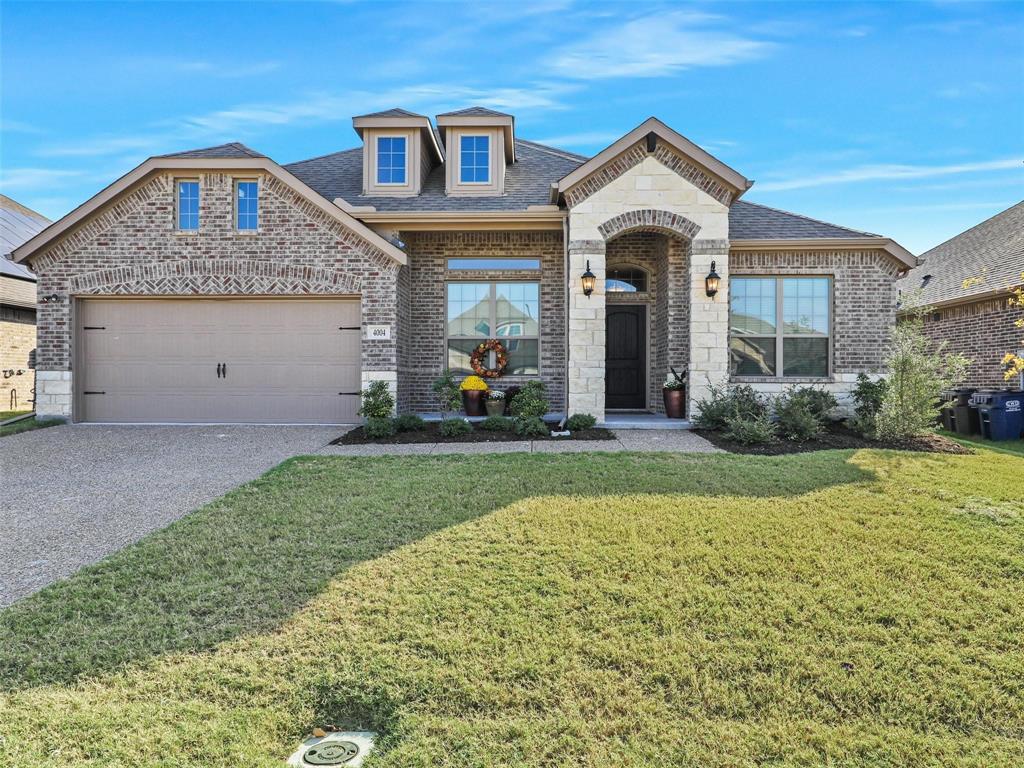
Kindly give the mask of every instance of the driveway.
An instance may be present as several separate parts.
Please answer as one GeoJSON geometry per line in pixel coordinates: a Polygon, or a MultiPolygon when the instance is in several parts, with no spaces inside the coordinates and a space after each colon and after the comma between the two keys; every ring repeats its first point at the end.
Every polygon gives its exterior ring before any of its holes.
{"type": "Polygon", "coordinates": [[[345,429],[336,427],[292,426],[214,426],[210,427],[69,425],[32,431],[0,439],[0,608],[134,542],[294,455],[315,453],[345,429]]]}

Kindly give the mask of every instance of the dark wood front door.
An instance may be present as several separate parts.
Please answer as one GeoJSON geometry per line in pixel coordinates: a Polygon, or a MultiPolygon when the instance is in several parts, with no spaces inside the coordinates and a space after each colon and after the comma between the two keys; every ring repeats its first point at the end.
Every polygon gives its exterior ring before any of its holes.
{"type": "Polygon", "coordinates": [[[646,307],[642,305],[608,305],[606,312],[606,409],[646,409],[646,307]]]}

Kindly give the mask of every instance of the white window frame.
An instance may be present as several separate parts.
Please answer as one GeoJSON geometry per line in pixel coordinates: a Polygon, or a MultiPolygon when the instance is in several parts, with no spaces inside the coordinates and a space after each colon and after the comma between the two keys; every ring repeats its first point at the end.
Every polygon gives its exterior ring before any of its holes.
{"type": "Polygon", "coordinates": [[[728,348],[730,357],[730,378],[737,381],[748,380],[829,380],[833,378],[834,354],[834,275],[828,274],[744,274],[731,275],[731,281],[746,279],[775,280],[775,335],[744,334],[741,338],[748,339],[775,339],[775,374],[747,374],[733,373],[731,356],[733,299],[734,292],[730,291],[728,348]],[[785,333],[784,316],[785,295],[783,286],[786,279],[825,279],[828,283],[828,333],[824,336],[818,335],[785,333]],[[789,339],[809,339],[807,338],[827,339],[827,372],[821,375],[807,374],[785,375],[784,340],[789,339]]]}
{"type": "Polygon", "coordinates": [[[492,171],[493,136],[489,133],[475,133],[465,132],[459,134],[457,181],[460,186],[477,187],[493,186],[492,171]],[[484,138],[487,142],[487,161],[486,166],[487,176],[487,180],[483,181],[464,181],[462,178],[462,141],[467,138],[484,138]]]}
{"type": "Polygon", "coordinates": [[[408,135],[404,133],[380,133],[375,135],[374,140],[374,165],[373,174],[374,182],[373,186],[380,187],[408,187],[410,183],[410,176],[409,157],[410,143],[408,135]],[[401,182],[383,182],[379,180],[380,164],[380,140],[384,138],[395,139],[401,139],[405,144],[405,149],[404,153],[405,158],[404,169],[405,180],[401,182]]]}
{"type": "Polygon", "coordinates": [[[198,233],[202,222],[201,209],[201,203],[202,195],[200,179],[192,177],[181,177],[174,179],[174,228],[176,232],[190,234],[198,233]],[[181,228],[181,222],[180,199],[180,185],[184,183],[195,183],[197,186],[197,225],[195,228],[181,228]]]}
{"type": "MultiPolygon", "coordinates": [[[[464,280],[446,280],[444,298],[444,367],[448,369],[449,340],[472,340],[481,342],[489,338],[504,342],[508,340],[535,340],[537,344],[537,373],[521,374],[505,374],[519,378],[539,378],[541,374],[542,348],[541,317],[542,293],[543,287],[540,280],[520,279],[466,279],[464,280]],[[506,284],[522,283],[536,285],[538,290],[537,325],[537,335],[507,336],[498,336],[493,334],[497,324],[496,310],[497,306],[497,284],[506,284]],[[450,336],[448,330],[448,312],[450,288],[454,284],[489,285],[489,313],[488,322],[492,335],[486,337],[476,336],[450,336]]],[[[488,368],[495,365],[494,352],[489,354],[488,368]]]]}
{"type": "Polygon", "coordinates": [[[233,228],[236,233],[245,234],[254,234],[260,231],[262,223],[262,218],[260,210],[260,203],[262,196],[262,191],[260,181],[258,177],[239,177],[233,179],[233,228]],[[239,226],[239,199],[238,188],[240,183],[255,183],[257,187],[256,227],[251,229],[244,229],[239,226]]]}

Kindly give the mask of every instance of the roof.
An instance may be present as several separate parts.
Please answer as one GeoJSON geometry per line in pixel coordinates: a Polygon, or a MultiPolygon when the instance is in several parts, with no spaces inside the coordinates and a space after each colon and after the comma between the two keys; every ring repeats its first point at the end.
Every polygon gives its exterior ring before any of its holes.
{"type": "Polygon", "coordinates": [[[31,238],[50,224],[50,220],[4,195],[0,195],[0,274],[14,278],[35,281],[35,275],[27,268],[10,260],[7,254],[31,238]]]}
{"type": "Polygon", "coordinates": [[[358,116],[356,117],[366,117],[370,118],[383,117],[399,117],[426,118],[426,116],[421,114],[416,113],[400,108],[396,108],[370,113],[358,116]]]}
{"type": "Polygon", "coordinates": [[[881,237],[876,234],[848,228],[789,212],[744,200],[733,202],[729,215],[729,234],[731,240],[843,238],[859,237],[881,237]]]}
{"type": "Polygon", "coordinates": [[[512,118],[513,116],[509,114],[478,106],[474,106],[463,109],[438,114],[437,117],[497,117],[512,118]]]}
{"type": "Polygon", "coordinates": [[[193,149],[175,153],[156,156],[163,158],[190,158],[229,159],[260,158],[267,157],[239,142],[232,142],[211,147],[193,149]]]}
{"type": "Polygon", "coordinates": [[[410,211],[493,212],[525,210],[529,205],[550,205],[550,186],[585,161],[582,156],[516,138],[516,162],[506,167],[505,195],[490,197],[448,196],[445,191],[445,169],[443,165],[433,168],[425,179],[420,195],[410,197],[362,196],[362,147],[284,165],[286,169],[330,201],[340,197],[353,206],[373,206],[379,211],[410,211]]]}
{"type": "Polygon", "coordinates": [[[921,255],[922,263],[910,271],[898,285],[903,293],[920,289],[923,302],[930,305],[947,303],[1006,290],[1021,285],[1024,271],[1024,200],[1008,209],[950,239],[921,255]]]}

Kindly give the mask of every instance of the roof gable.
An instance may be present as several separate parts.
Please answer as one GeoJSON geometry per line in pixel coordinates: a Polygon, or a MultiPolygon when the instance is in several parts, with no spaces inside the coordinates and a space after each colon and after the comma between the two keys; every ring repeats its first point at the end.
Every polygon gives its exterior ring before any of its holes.
{"type": "Polygon", "coordinates": [[[223,159],[234,158],[261,158],[266,156],[254,150],[239,142],[233,142],[205,148],[200,148],[157,156],[164,158],[219,158],[223,159]]]}

